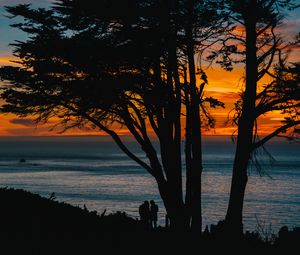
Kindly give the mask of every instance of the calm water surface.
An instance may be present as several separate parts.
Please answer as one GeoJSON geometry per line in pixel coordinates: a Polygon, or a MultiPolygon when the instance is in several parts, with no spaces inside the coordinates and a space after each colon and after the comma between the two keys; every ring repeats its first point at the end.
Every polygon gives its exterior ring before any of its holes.
{"type": "MultiPolygon", "coordinates": [[[[101,213],[106,208],[109,212],[124,211],[137,218],[139,204],[145,200],[155,199],[159,206],[160,223],[163,223],[165,212],[158,194],[157,186],[151,177],[135,163],[126,157],[109,139],[92,137],[26,138],[0,138],[0,187],[6,186],[25,189],[47,197],[54,191],[58,200],[66,202],[83,207],[84,203],[91,210],[96,210],[101,213]],[[26,159],[25,163],[18,162],[22,158],[26,159]]],[[[267,148],[276,160],[270,165],[269,160],[263,155],[261,161],[265,175],[261,178],[254,167],[249,170],[250,176],[245,198],[244,221],[246,229],[253,230],[257,224],[257,220],[262,224],[271,225],[273,230],[277,231],[280,226],[285,225],[292,227],[300,226],[300,144],[292,143],[282,140],[277,140],[270,143],[267,148]]],[[[204,141],[203,206],[203,220],[205,225],[215,223],[224,218],[228,201],[234,149],[234,145],[229,137],[206,137],[204,141]]],[[[137,146],[132,142],[128,141],[129,147],[145,160],[144,156],[137,146]]]]}

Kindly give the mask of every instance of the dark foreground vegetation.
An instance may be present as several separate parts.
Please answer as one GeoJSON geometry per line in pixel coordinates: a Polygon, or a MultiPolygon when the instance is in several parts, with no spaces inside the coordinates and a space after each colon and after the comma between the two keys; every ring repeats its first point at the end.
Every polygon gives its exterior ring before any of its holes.
{"type": "Polygon", "coordinates": [[[300,239],[300,228],[289,231],[285,226],[281,229],[278,235],[268,239],[258,233],[247,233],[242,236],[234,238],[228,234],[222,235],[222,224],[212,226],[204,232],[201,238],[188,233],[175,233],[170,229],[160,227],[155,230],[145,229],[138,220],[129,217],[124,213],[118,213],[106,215],[102,212],[102,215],[61,202],[55,201],[54,195],[47,198],[22,190],[3,188],[0,191],[1,208],[0,213],[0,228],[2,249],[8,248],[11,253],[16,252],[24,254],[57,254],[64,253],[99,254],[107,251],[111,254],[118,251],[137,252],[144,254],[150,252],[175,251],[184,253],[190,251],[201,243],[209,251],[238,249],[241,245],[246,250],[272,251],[280,249],[285,251],[297,248],[297,243],[300,239]]]}

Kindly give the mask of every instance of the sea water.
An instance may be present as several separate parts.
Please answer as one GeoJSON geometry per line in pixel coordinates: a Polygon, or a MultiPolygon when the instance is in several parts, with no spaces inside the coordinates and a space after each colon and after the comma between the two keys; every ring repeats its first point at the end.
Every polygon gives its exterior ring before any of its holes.
{"type": "MultiPolygon", "coordinates": [[[[66,202],[81,207],[85,206],[90,210],[95,210],[101,213],[105,210],[109,212],[124,211],[132,217],[138,217],[138,207],[145,200],[155,200],[159,207],[159,223],[164,224],[165,212],[155,181],[146,171],[130,159],[107,137],[4,137],[0,138],[0,187],[10,187],[24,189],[48,197],[54,192],[57,200],[66,202]]],[[[246,192],[244,208],[244,225],[246,230],[254,230],[259,225],[266,229],[271,228],[275,233],[283,224],[292,227],[300,226],[300,144],[279,139],[270,142],[266,147],[274,159],[272,160],[265,154],[258,155],[261,169],[257,169],[253,164],[249,169],[249,180],[246,192]]],[[[203,225],[215,224],[220,220],[224,219],[228,203],[235,146],[230,137],[210,136],[212,137],[204,137],[203,148],[203,159],[204,163],[203,178],[203,225]]],[[[147,161],[144,154],[136,144],[129,138],[124,137],[126,143],[133,152],[142,160],[147,161]]]]}

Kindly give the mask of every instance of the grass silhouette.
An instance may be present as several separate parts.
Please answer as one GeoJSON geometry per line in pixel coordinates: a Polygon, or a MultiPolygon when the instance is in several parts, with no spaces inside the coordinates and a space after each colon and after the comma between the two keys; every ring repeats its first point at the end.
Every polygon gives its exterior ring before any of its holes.
{"type": "Polygon", "coordinates": [[[285,250],[295,248],[300,239],[300,229],[296,228],[291,232],[284,226],[273,240],[265,240],[257,233],[246,233],[237,240],[222,232],[222,223],[211,227],[210,232],[207,228],[201,237],[196,237],[189,233],[175,233],[170,229],[162,227],[155,229],[147,229],[136,219],[132,218],[121,212],[105,215],[100,215],[95,211],[90,211],[62,202],[56,201],[54,192],[48,199],[21,189],[0,188],[0,234],[2,246],[2,250],[9,249],[10,253],[23,254],[67,254],[71,253],[90,254],[97,252],[109,251],[110,253],[121,252],[157,253],[174,251],[183,253],[194,249],[215,251],[220,250],[234,250],[242,246],[248,250],[257,251],[285,250]]]}

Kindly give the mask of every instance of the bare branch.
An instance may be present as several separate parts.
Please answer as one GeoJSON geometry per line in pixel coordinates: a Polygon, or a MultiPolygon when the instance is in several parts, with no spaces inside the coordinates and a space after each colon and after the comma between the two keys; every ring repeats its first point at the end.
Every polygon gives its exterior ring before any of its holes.
{"type": "Polygon", "coordinates": [[[268,135],[266,136],[262,139],[254,143],[253,142],[252,148],[251,150],[253,151],[259,147],[263,145],[267,142],[274,137],[279,135],[280,133],[284,132],[288,129],[295,126],[300,124],[300,120],[296,121],[294,121],[278,128],[268,135]]]}
{"type": "Polygon", "coordinates": [[[133,154],[128,148],[122,141],[119,135],[114,131],[108,128],[95,119],[90,116],[90,115],[75,108],[69,105],[64,104],[63,106],[77,114],[87,119],[96,126],[98,127],[112,137],[112,138],[122,151],[129,157],[136,162],[141,166],[147,170],[152,176],[156,177],[158,175],[157,174],[154,169],[150,167],[147,163],[143,161],[133,154]]]}

